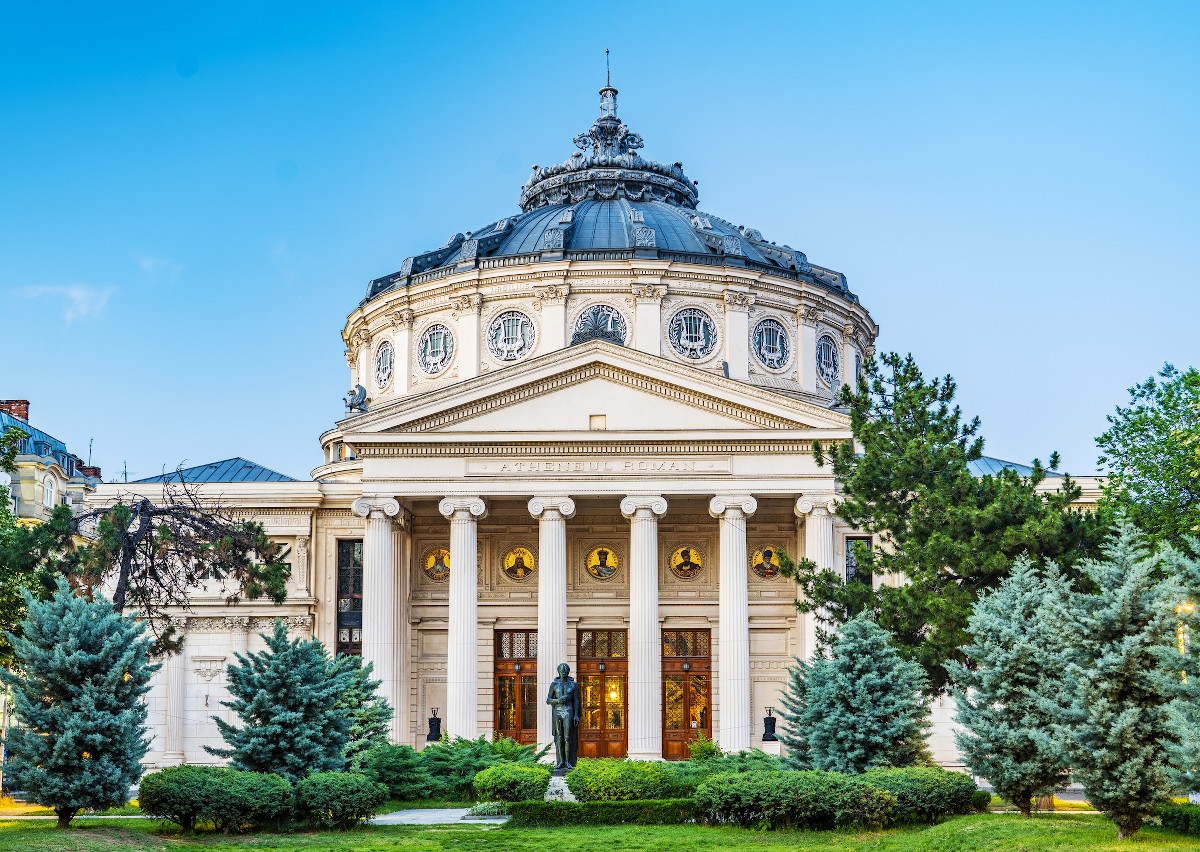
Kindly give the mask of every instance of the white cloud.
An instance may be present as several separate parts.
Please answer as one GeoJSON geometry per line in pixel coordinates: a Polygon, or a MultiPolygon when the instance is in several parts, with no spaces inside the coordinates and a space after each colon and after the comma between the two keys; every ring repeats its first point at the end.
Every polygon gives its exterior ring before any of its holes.
{"type": "Polygon", "coordinates": [[[99,315],[116,288],[110,287],[103,288],[80,285],[58,287],[42,286],[25,288],[26,297],[33,299],[47,297],[61,299],[64,303],[63,317],[68,324],[99,315]]]}
{"type": "Polygon", "coordinates": [[[138,256],[135,260],[138,269],[155,283],[173,284],[184,269],[184,265],[168,257],[138,256]]]}

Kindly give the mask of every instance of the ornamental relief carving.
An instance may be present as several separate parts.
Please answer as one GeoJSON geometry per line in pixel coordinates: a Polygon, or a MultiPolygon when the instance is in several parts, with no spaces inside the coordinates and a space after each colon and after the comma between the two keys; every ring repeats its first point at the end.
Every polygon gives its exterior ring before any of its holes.
{"type": "Polygon", "coordinates": [[[628,532],[626,528],[610,535],[592,535],[577,541],[571,549],[571,575],[574,588],[611,591],[621,596],[628,596],[629,580],[626,543],[628,539],[628,532]]]}
{"type": "Polygon", "coordinates": [[[710,585],[712,575],[709,570],[708,558],[711,542],[706,539],[698,536],[686,539],[674,539],[668,549],[663,549],[660,555],[660,582],[677,587],[686,586],[706,587],[710,585]]]}

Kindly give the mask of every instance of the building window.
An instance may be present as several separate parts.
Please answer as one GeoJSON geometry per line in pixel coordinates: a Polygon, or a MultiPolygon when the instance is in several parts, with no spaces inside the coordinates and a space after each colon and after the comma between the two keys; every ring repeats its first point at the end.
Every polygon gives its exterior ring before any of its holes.
{"type": "Polygon", "coordinates": [[[711,653],[711,634],[709,630],[662,630],[663,656],[668,658],[701,657],[709,657],[711,653]]]}
{"type": "Polygon", "coordinates": [[[578,659],[625,659],[627,655],[627,635],[625,630],[580,630],[578,636],[578,659]]]}
{"type": "Polygon", "coordinates": [[[47,476],[44,481],[44,505],[48,508],[52,508],[56,505],[57,499],[57,488],[55,480],[51,476],[47,476]]]}
{"type": "Polygon", "coordinates": [[[859,555],[856,550],[862,553],[869,552],[873,540],[869,537],[846,537],[845,542],[845,568],[844,575],[847,582],[861,582],[873,587],[873,577],[871,573],[859,568],[859,555]]]}
{"type": "Polygon", "coordinates": [[[337,632],[336,653],[362,654],[362,602],[363,580],[363,540],[338,540],[337,545],[337,632]]]}
{"type": "Polygon", "coordinates": [[[495,655],[497,660],[537,660],[537,630],[507,630],[495,632],[496,642],[495,655]]]}

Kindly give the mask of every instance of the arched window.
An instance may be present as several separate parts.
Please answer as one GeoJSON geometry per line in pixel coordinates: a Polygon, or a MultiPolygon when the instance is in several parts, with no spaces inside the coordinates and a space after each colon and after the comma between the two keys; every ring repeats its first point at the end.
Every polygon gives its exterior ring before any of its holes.
{"type": "Polygon", "coordinates": [[[48,508],[53,508],[57,502],[57,487],[56,482],[52,476],[47,476],[44,481],[44,505],[48,508]]]}

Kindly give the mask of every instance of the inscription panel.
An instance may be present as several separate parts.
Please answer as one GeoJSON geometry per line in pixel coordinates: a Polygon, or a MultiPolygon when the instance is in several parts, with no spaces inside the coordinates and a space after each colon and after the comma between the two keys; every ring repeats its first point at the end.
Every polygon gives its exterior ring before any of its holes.
{"type": "Polygon", "coordinates": [[[554,457],[539,459],[518,458],[502,459],[466,459],[466,475],[486,477],[532,476],[551,479],[557,478],[628,476],[697,475],[727,475],[732,473],[732,457],[718,458],[632,456],[609,458],[588,458],[554,457]]]}

